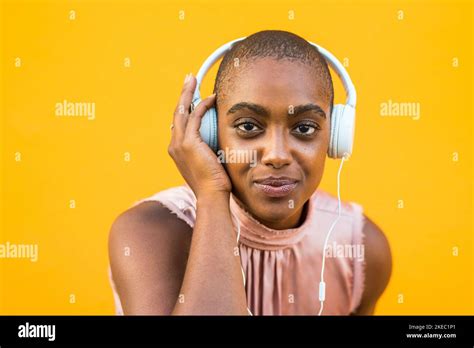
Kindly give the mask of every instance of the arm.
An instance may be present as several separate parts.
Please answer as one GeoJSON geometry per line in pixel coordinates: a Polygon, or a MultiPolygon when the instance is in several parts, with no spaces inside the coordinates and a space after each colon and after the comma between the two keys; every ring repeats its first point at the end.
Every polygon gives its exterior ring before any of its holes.
{"type": "Polygon", "coordinates": [[[236,246],[236,236],[233,230],[229,203],[232,187],[231,182],[223,166],[218,160],[217,156],[203,140],[200,135],[201,120],[207,110],[215,104],[215,94],[201,101],[195,110],[190,110],[191,103],[197,82],[191,74],[186,78],[179,101],[174,114],[172,138],[168,148],[168,153],[173,159],[181,174],[193,191],[197,200],[197,215],[193,233],[190,254],[181,290],[184,295],[184,302],[179,302],[175,308],[172,314],[247,314],[246,305],[246,298],[240,266],[240,256],[233,253],[236,246]]]}
{"type": "Polygon", "coordinates": [[[109,235],[109,258],[113,277],[125,315],[169,315],[173,310],[179,295],[182,281],[185,271],[191,241],[192,229],[183,221],[179,219],[166,208],[157,202],[144,202],[128,210],[117,217],[112,226],[109,235]]]}
{"type": "Polygon", "coordinates": [[[237,245],[232,225],[229,203],[231,188],[231,183],[222,165],[218,162],[217,157],[201,138],[199,131],[202,116],[215,101],[215,95],[204,99],[193,112],[188,112],[197,80],[193,77],[186,79],[174,116],[174,127],[168,152],[175,162],[180,172],[193,191],[197,199],[197,215],[194,230],[186,237],[188,226],[157,204],[141,204],[120,216],[112,227],[109,244],[112,271],[126,314],[248,314],[240,264],[240,256],[234,254],[234,249],[237,245]],[[121,254],[124,244],[131,244],[133,248],[128,260],[121,254]],[[189,259],[186,253],[189,249],[189,259]]]}
{"type": "Polygon", "coordinates": [[[233,230],[229,206],[229,195],[223,194],[204,197],[198,201],[196,224],[194,230],[189,259],[181,291],[184,296],[184,303],[178,303],[172,314],[237,314],[244,315],[248,314],[239,256],[234,254],[234,249],[237,245],[236,240],[236,235],[233,230]]]}
{"type": "Polygon", "coordinates": [[[194,231],[183,221],[178,218],[158,202],[146,202],[130,209],[119,216],[113,224],[109,236],[109,257],[113,276],[121,301],[124,313],[128,315],[209,314],[247,314],[245,294],[240,265],[240,257],[234,255],[233,249],[236,245],[235,233],[228,229],[232,226],[224,197],[213,197],[212,201],[203,199],[198,205],[198,214],[194,231]]]}
{"type": "Polygon", "coordinates": [[[364,223],[363,232],[365,236],[364,246],[366,267],[365,272],[365,286],[360,305],[353,315],[372,315],[375,309],[376,303],[384,291],[390,279],[392,268],[392,259],[389,244],[382,230],[373,222],[369,218],[365,216],[364,223]]]}

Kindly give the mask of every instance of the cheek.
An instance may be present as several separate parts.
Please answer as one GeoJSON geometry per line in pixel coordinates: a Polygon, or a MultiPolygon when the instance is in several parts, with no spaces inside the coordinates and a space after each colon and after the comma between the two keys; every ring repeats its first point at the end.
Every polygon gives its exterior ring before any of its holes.
{"type": "Polygon", "coordinates": [[[218,126],[217,124],[218,132],[218,143],[220,148],[230,147],[233,140],[232,138],[233,136],[230,131],[229,126],[224,120],[223,121],[219,115],[218,118],[218,126]]]}
{"type": "MultiPolygon", "coordinates": [[[[295,162],[300,166],[310,186],[318,185],[322,177],[324,169],[329,140],[329,129],[327,126],[322,129],[314,140],[310,142],[303,142],[297,139],[293,139],[294,143],[290,145],[295,150],[293,154],[295,162]]],[[[256,147],[258,148],[263,144],[239,137],[231,126],[227,124],[220,123],[218,126],[218,139],[220,148],[225,151],[239,151],[242,153],[249,153],[249,158],[256,159],[260,158],[256,151],[256,147]]],[[[223,163],[234,185],[239,186],[239,182],[244,183],[251,168],[248,163],[223,163]]]]}
{"type": "Polygon", "coordinates": [[[251,168],[248,163],[242,163],[242,159],[248,159],[252,160],[255,158],[251,156],[245,156],[245,151],[252,155],[253,155],[251,144],[238,137],[235,132],[229,125],[220,123],[218,127],[218,141],[220,149],[226,154],[224,163],[223,164],[231,180],[234,187],[239,188],[245,186],[246,179],[251,168]],[[232,160],[232,155],[234,156],[232,160]]]}
{"type": "Polygon", "coordinates": [[[298,156],[298,161],[306,178],[307,184],[311,189],[315,188],[320,182],[323,175],[328,146],[328,132],[321,131],[318,138],[313,142],[306,144],[301,144],[297,145],[298,150],[295,155],[298,156]]]}
{"type": "Polygon", "coordinates": [[[239,163],[225,163],[224,165],[229,176],[232,182],[233,186],[240,188],[246,185],[247,179],[247,172],[249,171],[249,167],[247,164],[239,163]]]}
{"type": "MultiPolygon", "coordinates": [[[[241,137],[237,134],[235,129],[232,125],[228,124],[222,124],[222,123],[218,125],[218,141],[220,149],[233,153],[239,158],[244,158],[253,159],[255,156],[255,148],[257,143],[241,137]]],[[[241,171],[246,166],[242,164],[242,165],[233,166],[233,171],[241,171]]]]}
{"type": "Polygon", "coordinates": [[[305,174],[309,181],[317,179],[321,177],[324,170],[325,161],[326,157],[326,151],[325,151],[319,147],[310,147],[312,148],[301,151],[299,155],[300,157],[299,163],[300,163],[305,174]]]}

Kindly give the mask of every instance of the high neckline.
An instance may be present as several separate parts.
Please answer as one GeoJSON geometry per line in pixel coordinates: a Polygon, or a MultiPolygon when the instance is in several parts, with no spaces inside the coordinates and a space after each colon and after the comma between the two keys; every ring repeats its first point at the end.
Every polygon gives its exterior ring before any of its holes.
{"type": "Polygon", "coordinates": [[[265,250],[274,250],[283,249],[299,242],[304,236],[308,230],[311,230],[314,225],[315,206],[317,197],[317,191],[315,191],[305,204],[304,219],[298,227],[280,230],[270,228],[265,225],[252,216],[245,208],[242,202],[232,194],[230,198],[230,207],[234,222],[234,226],[240,225],[240,242],[250,247],[265,250]]]}

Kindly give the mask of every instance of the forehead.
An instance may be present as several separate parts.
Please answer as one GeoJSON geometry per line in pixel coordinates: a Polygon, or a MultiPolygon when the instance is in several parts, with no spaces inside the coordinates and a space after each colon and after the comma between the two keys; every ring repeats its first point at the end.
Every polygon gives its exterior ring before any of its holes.
{"type": "Polygon", "coordinates": [[[318,104],[325,110],[329,108],[329,94],[326,90],[325,82],[319,77],[315,68],[298,61],[281,60],[277,60],[270,58],[261,58],[254,61],[243,63],[238,67],[232,66],[227,84],[223,89],[221,98],[221,102],[227,106],[243,101],[253,102],[259,104],[272,108],[288,108],[288,105],[294,105],[312,102],[318,104]]]}

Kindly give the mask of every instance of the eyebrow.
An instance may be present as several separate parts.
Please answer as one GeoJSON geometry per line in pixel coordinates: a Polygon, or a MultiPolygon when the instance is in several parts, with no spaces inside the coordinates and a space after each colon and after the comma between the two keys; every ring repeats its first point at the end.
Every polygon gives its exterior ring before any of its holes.
{"type": "MultiPolygon", "coordinates": [[[[227,111],[227,115],[235,113],[240,110],[246,109],[252,111],[258,115],[268,117],[270,113],[266,108],[257,104],[246,102],[240,102],[235,104],[227,111]]],[[[317,105],[312,103],[307,103],[309,104],[299,105],[294,107],[292,113],[287,112],[289,116],[295,117],[302,113],[309,111],[313,111],[323,118],[326,118],[326,114],[321,107],[317,105]]]]}
{"type": "Polygon", "coordinates": [[[227,112],[228,116],[230,114],[236,113],[237,111],[247,109],[254,112],[259,115],[263,116],[267,116],[271,113],[265,108],[257,104],[246,102],[240,102],[238,103],[233,105],[227,112]]]}
{"type": "Polygon", "coordinates": [[[296,116],[299,114],[309,111],[311,111],[311,110],[315,112],[320,116],[324,118],[326,118],[326,114],[321,107],[317,105],[312,103],[308,103],[308,104],[296,106],[293,111],[293,115],[296,116]]]}

